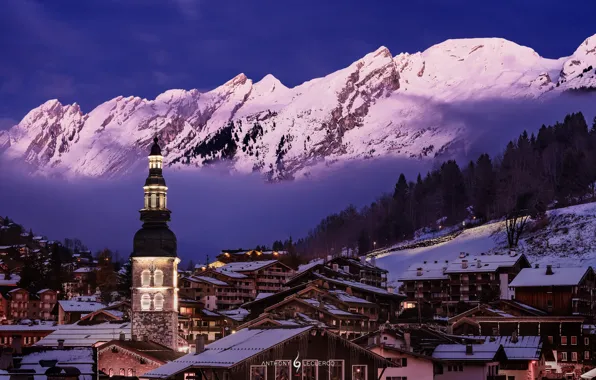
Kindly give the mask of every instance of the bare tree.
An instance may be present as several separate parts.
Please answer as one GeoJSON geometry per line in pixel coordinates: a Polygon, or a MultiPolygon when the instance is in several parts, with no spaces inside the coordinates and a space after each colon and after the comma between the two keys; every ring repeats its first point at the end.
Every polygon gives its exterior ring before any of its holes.
{"type": "Polygon", "coordinates": [[[526,210],[512,212],[508,215],[505,221],[508,245],[510,249],[514,249],[518,244],[520,238],[528,222],[529,216],[526,210]]]}

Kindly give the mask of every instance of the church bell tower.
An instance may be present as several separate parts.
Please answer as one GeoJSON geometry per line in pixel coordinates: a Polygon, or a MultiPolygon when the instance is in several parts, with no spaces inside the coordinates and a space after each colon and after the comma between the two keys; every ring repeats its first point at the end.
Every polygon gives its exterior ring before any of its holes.
{"type": "Polygon", "coordinates": [[[168,227],[171,212],[167,207],[167,189],[165,180],[162,174],[163,158],[156,136],[148,157],[149,163],[149,174],[145,182],[144,191],[144,206],[140,211],[140,218],[143,223],[142,228],[134,235],[133,251],[131,255],[132,273],[132,303],[131,307],[132,335],[139,340],[146,339],[169,347],[177,351],[178,333],[178,300],[177,267],[180,260],[177,256],[177,240],[175,235],[168,227]]]}

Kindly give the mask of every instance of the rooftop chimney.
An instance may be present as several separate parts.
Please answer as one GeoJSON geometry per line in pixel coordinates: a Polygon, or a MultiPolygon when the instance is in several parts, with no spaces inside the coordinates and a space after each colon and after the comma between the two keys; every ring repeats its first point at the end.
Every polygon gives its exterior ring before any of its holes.
{"type": "Polygon", "coordinates": [[[410,351],[411,347],[411,333],[409,332],[404,332],[404,336],[405,348],[406,351],[410,351]]]}
{"type": "Polygon", "coordinates": [[[512,334],[511,341],[512,343],[516,343],[518,342],[518,338],[516,330],[515,332],[514,330],[512,334]]]}
{"type": "Polygon", "coordinates": [[[364,264],[366,263],[366,256],[360,256],[360,262],[364,264]]]}
{"type": "Polygon", "coordinates": [[[547,265],[546,271],[545,274],[548,275],[552,275],[554,274],[552,270],[552,265],[547,265]]]}
{"type": "Polygon", "coordinates": [[[13,335],[12,338],[12,343],[13,353],[18,354],[22,354],[22,336],[20,335],[13,335]]]}
{"type": "Polygon", "coordinates": [[[477,262],[477,267],[480,268],[482,267],[482,264],[480,259],[478,259],[477,262]]]}
{"type": "Polygon", "coordinates": [[[463,258],[466,257],[466,253],[464,252],[460,252],[459,257],[459,258],[463,258]]]}
{"type": "Polygon", "coordinates": [[[205,346],[204,341],[204,335],[198,335],[196,338],[196,343],[195,354],[199,354],[203,352],[205,348],[203,347],[205,346]]]}
{"type": "Polygon", "coordinates": [[[422,276],[423,272],[423,269],[421,268],[417,268],[417,276],[422,276]]]}
{"type": "Polygon", "coordinates": [[[64,349],[64,339],[58,339],[58,349],[64,349]]]}
{"type": "Polygon", "coordinates": [[[119,338],[120,341],[124,341],[126,339],[125,337],[125,333],[123,332],[121,332],[119,338]]]}
{"type": "Polygon", "coordinates": [[[468,268],[468,260],[462,260],[462,269],[464,269],[468,268]]]}
{"type": "Polygon", "coordinates": [[[473,348],[472,344],[467,344],[466,347],[466,355],[473,355],[473,348]]]}

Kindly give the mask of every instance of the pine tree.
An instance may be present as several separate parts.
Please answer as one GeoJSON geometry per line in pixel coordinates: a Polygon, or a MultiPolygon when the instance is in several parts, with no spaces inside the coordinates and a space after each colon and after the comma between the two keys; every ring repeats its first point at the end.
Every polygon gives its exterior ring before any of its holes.
{"type": "Polygon", "coordinates": [[[191,259],[188,264],[187,269],[187,271],[191,271],[190,272],[194,271],[195,267],[195,264],[193,260],[191,259]]]}
{"type": "Polygon", "coordinates": [[[132,264],[130,260],[123,264],[121,269],[118,274],[117,279],[117,290],[121,298],[121,299],[130,300],[131,295],[132,281],[132,264]]]}

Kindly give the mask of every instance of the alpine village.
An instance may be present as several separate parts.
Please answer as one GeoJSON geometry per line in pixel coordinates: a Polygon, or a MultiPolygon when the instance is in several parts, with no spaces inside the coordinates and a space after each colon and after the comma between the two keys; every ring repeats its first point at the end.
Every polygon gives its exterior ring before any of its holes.
{"type": "MultiPolygon", "coordinates": [[[[77,239],[51,241],[30,231],[8,218],[0,218],[0,320],[0,377],[10,379],[92,379],[277,380],[454,380],[458,379],[511,380],[574,379],[596,370],[595,273],[591,267],[562,267],[558,264],[536,265],[515,248],[530,213],[508,214],[503,231],[510,243],[508,250],[477,255],[454,251],[449,260],[422,260],[395,276],[399,282],[391,282],[388,271],[377,266],[377,242],[322,252],[318,257],[304,259],[291,242],[276,242],[273,248],[225,249],[213,260],[181,267],[175,233],[170,229],[166,182],[162,173],[163,159],[157,136],[148,155],[149,173],[144,186],[144,206],[140,211],[141,227],[134,236],[132,254],[123,260],[107,249],[93,254],[77,239]]],[[[459,229],[482,225],[479,217],[469,216],[459,229]]],[[[425,240],[418,244],[441,244],[441,237],[425,240]]]]}

